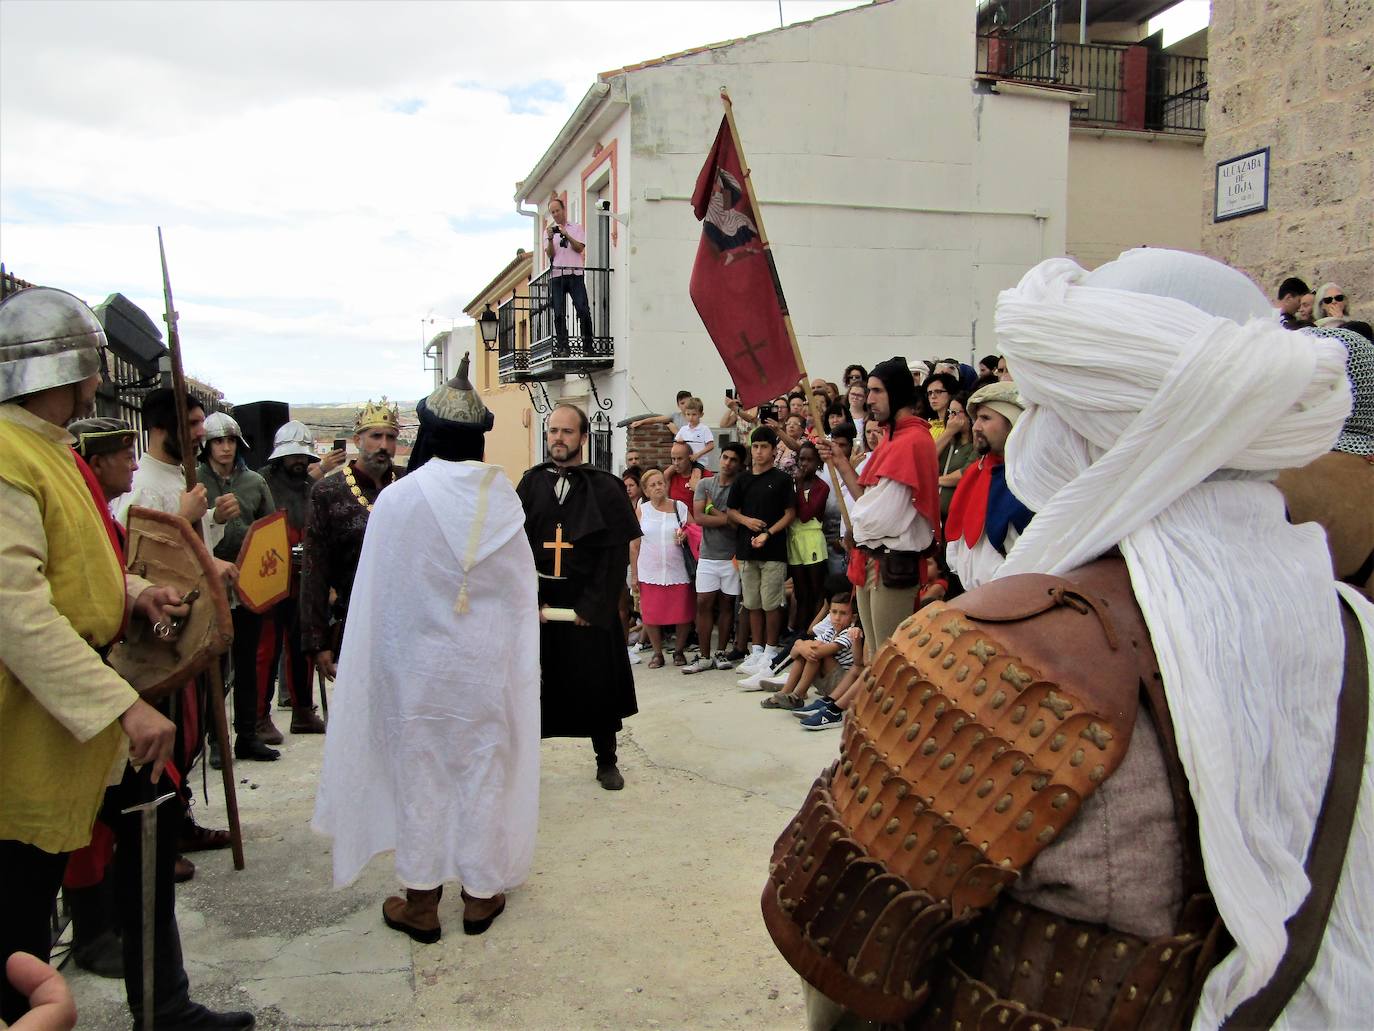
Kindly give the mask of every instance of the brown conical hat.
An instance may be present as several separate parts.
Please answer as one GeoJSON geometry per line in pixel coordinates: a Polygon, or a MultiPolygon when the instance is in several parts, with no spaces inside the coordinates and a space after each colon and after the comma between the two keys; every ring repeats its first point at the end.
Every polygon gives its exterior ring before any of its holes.
{"type": "Polygon", "coordinates": [[[459,423],[482,424],[486,419],[487,409],[469,380],[470,354],[465,353],[454,376],[448,381],[434,390],[425,400],[427,411],[441,419],[459,423]]]}

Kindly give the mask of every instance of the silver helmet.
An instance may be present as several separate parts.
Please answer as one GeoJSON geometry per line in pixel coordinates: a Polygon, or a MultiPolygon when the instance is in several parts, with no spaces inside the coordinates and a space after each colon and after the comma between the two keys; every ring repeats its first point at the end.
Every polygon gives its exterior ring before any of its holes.
{"type": "Polygon", "coordinates": [[[225,412],[214,412],[205,419],[204,426],[205,434],[203,440],[204,444],[208,446],[211,441],[230,437],[237,438],[241,450],[247,449],[248,445],[236,420],[225,412]]]}
{"type": "Polygon", "coordinates": [[[312,462],[320,460],[313,450],[313,438],[311,432],[303,422],[294,420],[284,423],[277,431],[274,438],[274,449],[269,457],[270,461],[294,455],[307,456],[312,462]]]}
{"type": "Polygon", "coordinates": [[[46,287],[33,287],[19,291],[0,302],[0,403],[55,387],[79,382],[102,370],[101,350],[107,343],[103,328],[90,308],[78,298],[63,290],[46,287]]]}

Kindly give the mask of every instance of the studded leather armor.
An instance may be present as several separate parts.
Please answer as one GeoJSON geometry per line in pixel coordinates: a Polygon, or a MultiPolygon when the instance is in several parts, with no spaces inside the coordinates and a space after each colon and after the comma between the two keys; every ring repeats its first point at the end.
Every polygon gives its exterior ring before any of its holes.
{"type": "Polygon", "coordinates": [[[1175,1027],[1185,1023],[1218,952],[1220,924],[1202,883],[1190,809],[1149,639],[1122,560],[1104,559],[1063,578],[1032,574],[992,582],[949,605],[932,604],[904,622],[878,652],[843,730],[840,759],[817,779],[799,813],[778,839],[762,901],[765,922],[782,954],[809,984],[866,1020],[925,1028],[1175,1027]],[[1180,907],[1171,934],[1149,939],[1061,916],[1003,895],[1037,856],[1059,837],[1091,795],[1118,769],[1129,747],[1142,700],[1154,712],[1184,853],[1180,907]]]}

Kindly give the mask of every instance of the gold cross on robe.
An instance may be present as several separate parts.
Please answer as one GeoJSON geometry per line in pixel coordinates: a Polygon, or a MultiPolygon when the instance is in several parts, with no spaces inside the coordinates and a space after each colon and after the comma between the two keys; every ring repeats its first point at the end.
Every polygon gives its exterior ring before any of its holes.
{"type": "Polygon", "coordinates": [[[564,541],[561,523],[557,526],[554,540],[543,544],[543,548],[553,550],[554,554],[554,564],[553,577],[561,577],[561,570],[562,552],[574,548],[573,543],[564,541]]]}

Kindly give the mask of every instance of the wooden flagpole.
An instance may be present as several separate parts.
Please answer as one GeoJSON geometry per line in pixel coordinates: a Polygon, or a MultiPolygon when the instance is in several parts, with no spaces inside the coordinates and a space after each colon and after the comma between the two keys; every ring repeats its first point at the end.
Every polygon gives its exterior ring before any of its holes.
{"type": "MultiPolygon", "coordinates": [[[[720,94],[735,150],[744,178],[744,185],[753,212],[760,241],[771,264],[773,259],[760,208],[752,183],[751,171],[745,157],[733,113],[733,105],[726,86],[720,86],[720,94]]],[[[807,399],[814,423],[819,432],[825,428],[825,413],[812,388],[790,315],[784,300],[783,307],[783,320],[797,365],[801,372],[801,385],[807,399]]],[[[836,496],[845,529],[850,537],[853,533],[852,523],[833,461],[827,464],[832,490],[836,496]]],[[[774,281],[782,301],[780,281],[775,272],[774,281]]]]}

